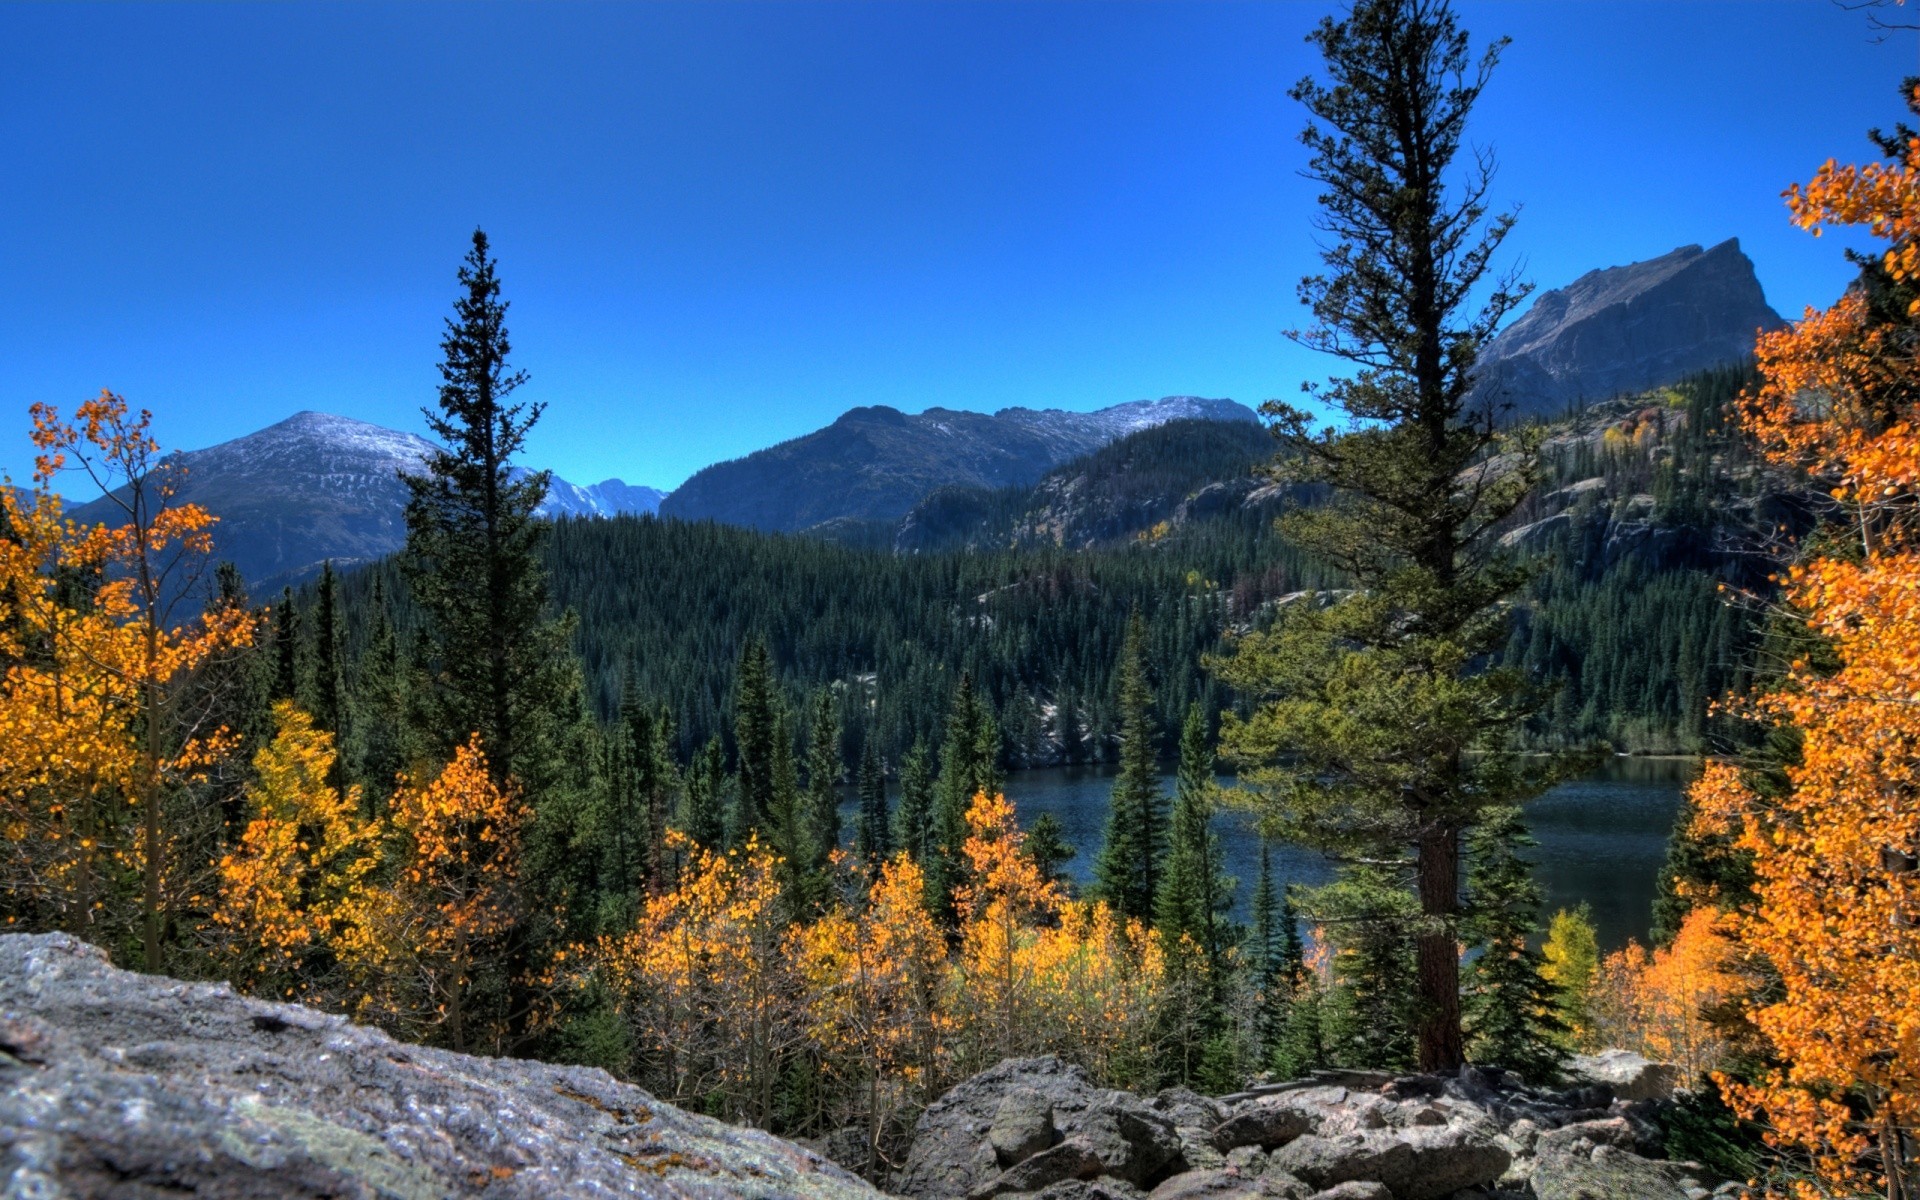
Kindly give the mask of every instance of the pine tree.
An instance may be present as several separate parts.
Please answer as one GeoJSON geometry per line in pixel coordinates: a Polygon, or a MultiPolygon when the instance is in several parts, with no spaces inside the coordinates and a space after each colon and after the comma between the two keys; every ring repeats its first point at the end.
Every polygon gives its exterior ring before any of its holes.
{"type": "Polygon", "coordinates": [[[892,842],[884,768],[879,753],[877,740],[870,731],[864,743],[858,774],[859,818],[855,851],[863,861],[875,868],[892,856],[892,842]]]}
{"type": "Polygon", "coordinates": [[[509,1036],[517,1050],[527,1034],[535,1003],[530,988],[540,956],[559,947],[566,935],[558,920],[578,879],[580,860],[572,848],[587,813],[592,757],[577,744],[587,728],[578,669],[568,645],[570,625],[550,617],[542,545],[549,526],[534,516],[551,480],[545,472],[515,478],[513,463],[543,407],[508,402],[527,377],[510,366],[505,303],[485,234],[477,229],[460,271],[454,317],[446,322],[437,408],[422,410],[439,446],[426,456],[424,473],[401,475],[409,491],[406,544],[401,560],[429,647],[415,662],[430,669],[431,684],[417,700],[427,721],[417,729],[432,756],[444,761],[477,739],[494,789],[516,794],[531,812],[520,842],[514,911],[523,919],[504,933],[509,1036]]]}
{"type": "Polygon", "coordinates": [[[904,851],[918,864],[925,866],[931,829],[934,792],[934,781],[929,752],[924,740],[917,739],[903,761],[901,769],[901,798],[893,816],[893,842],[898,849],[904,851]]]}
{"type": "Polygon", "coordinates": [[[967,835],[965,814],[974,796],[992,787],[998,795],[997,733],[989,716],[976,693],[972,676],[964,672],[956,689],[941,756],[941,767],[923,859],[930,909],[942,922],[950,925],[955,918],[954,892],[966,882],[963,848],[967,835]]]}
{"type": "Polygon", "coordinates": [[[840,730],[831,689],[822,689],[815,699],[807,753],[808,770],[805,817],[808,828],[808,858],[806,869],[813,882],[811,886],[816,897],[823,900],[830,883],[829,870],[831,853],[840,847],[841,831],[839,815],[840,781],[844,768],[840,742],[840,730]]]}
{"type": "Polygon", "coordinates": [[[1169,830],[1167,859],[1156,897],[1155,926],[1171,946],[1186,938],[1200,955],[1193,965],[1217,985],[1225,980],[1228,954],[1235,940],[1227,923],[1236,882],[1222,871],[1223,858],[1218,837],[1211,829],[1215,793],[1214,758],[1208,742],[1205,718],[1197,705],[1190,706],[1182,728],[1175,798],[1169,830]]]}
{"type": "Polygon", "coordinates": [[[723,745],[716,734],[698,752],[688,768],[679,828],[701,848],[715,852],[723,846],[726,836],[725,798],[726,778],[723,745]]]}
{"type": "MultiPolygon", "coordinates": [[[[317,589],[314,626],[309,708],[315,727],[333,735],[337,742],[344,740],[346,711],[341,660],[341,637],[338,618],[338,582],[329,560],[324,563],[317,589]]],[[[335,775],[339,775],[340,765],[336,758],[335,775]]],[[[333,785],[340,786],[340,780],[336,778],[333,785]]]]}
{"type": "Polygon", "coordinates": [[[1065,865],[1078,855],[1077,849],[1066,840],[1064,826],[1053,813],[1041,813],[1026,831],[1023,849],[1036,866],[1043,881],[1067,887],[1070,879],[1064,869],[1065,865]]]}
{"type": "Polygon", "coordinates": [[[1155,749],[1155,734],[1151,712],[1152,696],[1145,661],[1145,626],[1137,610],[1130,619],[1118,674],[1121,715],[1121,765],[1111,796],[1105,841],[1095,865],[1095,881],[1099,892],[1121,915],[1142,920],[1152,920],[1166,846],[1164,804],[1155,749]]]}
{"type": "Polygon", "coordinates": [[[774,699],[769,656],[765,643],[756,639],[744,645],[737,678],[734,705],[734,725],[738,767],[738,787],[730,841],[739,844],[749,832],[762,826],[773,802],[774,699]]]}
{"type": "Polygon", "coordinates": [[[283,588],[283,594],[275,618],[275,632],[274,643],[276,668],[271,699],[278,700],[285,699],[298,701],[304,691],[301,685],[299,620],[291,587],[283,588]]]}
{"type": "Polygon", "coordinates": [[[379,811],[393,791],[400,773],[411,765],[413,741],[410,722],[410,685],[412,672],[389,613],[383,583],[375,575],[369,600],[367,645],[357,664],[352,692],[355,718],[352,722],[356,777],[361,781],[370,815],[379,811]]]}
{"type": "Polygon", "coordinates": [[[791,718],[786,704],[776,701],[773,706],[770,746],[768,811],[762,829],[765,843],[778,859],[776,869],[788,921],[797,921],[811,914],[818,899],[817,876],[809,869],[816,860],[816,843],[808,799],[799,783],[791,718]]]}
{"type": "Polygon", "coordinates": [[[1491,813],[1468,839],[1469,864],[1467,882],[1470,908],[1465,930],[1482,951],[1469,967],[1464,1010],[1469,1052],[1474,1061],[1513,1069],[1531,1081],[1547,1082],[1559,1071],[1569,1030],[1560,1014],[1558,990],[1542,975],[1543,958],[1531,945],[1538,928],[1542,893],[1521,850],[1536,843],[1527,833],[1517,808],[1491,813]]]}
{"type": "MultiPolygon", "coordinates": [[[[1515,734],[1548,699],[1522,672],[1483,665],[1507,644],[1513,595],[1528,577],[1489,542],[1500,521],[1520,505],[1540,475],[1537,433],[1505,424],[1473,390],[1476,352],[1527,292],[1511,278],[1488,275],[1513,218],[1487,212],[1492,160],[1485,150],[1460,169],[1467,118],[1498,59],[1499,43],[1476,60],[1446,0],[1358,0],[1341,20],[1325,19],[1310,37],[1325,57],[1326,80],[1302,79],[1291,94],[1309,110],[1310,177],[1320,182],[1326,273],[1302,280],[1300,292],[1316,323],[1297,339],[1354,367],[1316,393],[1320,408],[1346,417],[1344,432],[1312,413],[1274,401],[1265,406],[1283,448],[1275,467],[1287,480],[1326,486],[1332,501],[1287,515],[1287,535],[1343,570],[1349,590],[1327,602],[1291,605],[1273,630],[1242,637],[1219,671],[1225,682],[1262,701],[1254,714],[1224,721],[1221,741],[1254,804],[1293,842],[1394,867],[1369,871],[1313,901],[1315,918],[1348,927],[1347,961],[1366,976],[1350,990],[1364,1039],[1383,1037],[1378,1020],[1404,1020],[1421,1070],[1450,1071],[1464,1061],[1459,978],[1461,840],[1486,811],[1517,804],[1550,786],[1565,764],[1515,756],[1515,734]],[[1401,1006],[1388,985],[1415,979],[1420,1003],[1401,1006]],[[1414,963],[1398,961],[1399,947],[1411,941],[1414,963]]],[[[1383,1063],[1399,1057],[1398,1043],[1359,1047],[1383,1063]]]]}

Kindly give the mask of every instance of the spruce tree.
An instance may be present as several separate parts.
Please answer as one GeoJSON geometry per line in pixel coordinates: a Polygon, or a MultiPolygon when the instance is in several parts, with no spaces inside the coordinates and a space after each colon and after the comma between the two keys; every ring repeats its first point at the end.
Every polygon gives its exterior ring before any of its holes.
{"type": "MultiPolygon", "coordinates": [[[[315,727],[335,735],[337,745],[344,741],[346,711],[341,660],[341,635],[338,616],[338,580],[329,560],[323,563],[322,573],[317,585],[309,708],[315,727]]],[[[336,764],[334,786],[340,786],[339,770],[336,764]]]]}
{"type": "Polygon", "coordinates": [[[744,645],[736,682],[734,705],[734,727],[738,769],[738,784],[732,832],[732,841],[741,842],[749,831],[761,827],[773,803],[774,699],[769,655],[765,643],[755,638],[744,645]]]}
{"type": "Polygon", "coordinates": [[[808,741],[806,807],[809,859],[806,865],[816,897],[824,897],[829,881],[830,855],[840,846],[841,830],[839,815],[840,779],[844,769],[840,740],[840,731],[832,690],[824,688],[816,695],[808,741]]]}
{"type": "Polygon", "coordinates": [[[726,776],[723,744],[716,733],[696,754],[687,771],[687,778],[678,825],[684,834],[704,849],[717,851],[724,846],[726,838],[726,776]]]}
{"type": "MultiPolygon", "coordinates": [[[[1459,959],[1461,839],[1488,812],[1535,796],[1558,778],[1564,764],[1515,756],[1515,734],[1547,699],[1520,671],[1487,665],[1507,644],[1512,597],[1528,575],[1501,554],[1493,534],[1532,489],[1540,473],[1536,434],[1501,423],[1494,401],[1474,392],[1476,354],[1528,289],[1489,271],[1513,218],[1488,212],[1492,157],[1481,149],[1461,163],[1467,118],[1496,64],[1500,43],[1475,58],[1446,0],[1358,0],[1342,19],[1325,19],[1310,37],[1325,57],[1326,79],[1303,79],[1291,92],[1313,118],[1302,138],[1319,184],[1326,270],[1299,285],[1315,324],[1297,340],[1342,359],[1352,368],[1313,393],[1320,409],[1344,416],[1344,430],[1276,400],[1265,406],[1283,450],[1273,469],[1284,481],[1325,486],[1330,502],[1287,514],[1285,532],[1348,576],[1348,591],[1321,601],[1288,606],[1273,630],[1242,637],[1220,671],[1224,681],[1259,701],[1253,715],[1224,722],[1221,748],[1238,764],[1245,795],[1288,840],[1376,866],[1309,897],[1311,916],[1349,931],[1345,961],[1374,977],[1354,982],[1368,1039],[1381,1034],[1374,1021],[1401,1019],[1421,1070],[1449,1071],[1463,1062],[1459,959]],[[1404,1006],[1386,992],[1412,974],[1419,1003],[1404,1006]]],[[[1399,1057],[1398,1045],[1363,1048],[1382,1063],[1399,1057]]]]}
{"type": "Polygon", "coordinates": [[[1041,813],[1025,832],[1024,851],[1034,863],[1044,880],[1065,886],[1071,881],[1064,868],[1077,854],[1077,849],[1066,840],[1064,826],[1053,813],[1041,813]]]}
{"type": "Polygon", "coordinates": [[[917,739],[901,764],[901,800],[893,815],[893,842],[898,849],[904,851],[918,864],[925,866],[931,829],[934,798],[934,777],[928,749],[924,739],[917,739]]]}
{"type": "Polygon", "coordinates": [[[369,815],[377,812],[392,792],[399,774],[411,764],[413,739],[410,722],[410,686],[413,670],[402,648],[388,608],[384,585],[376,574],[367,606],[367,644],[356,666],[352,691],[355,718],[351,723],[356,775],[361,783],[369,815]]]}
{"type": "Polygon", "coordinates": [[[884,768],[879,752],[877,739],[870,731],[865,740],[858,772],[859,822],[855,851],[861,859],[871,866],[877,866],[892,855],[892,840],[884,768]]]}
{"type": "Polygon", "coordinates": [[[283,588],[281,602],[275,615],[275,630],[274,645],[276,666],[272,691],[272,700],[289,699],[299,703],[304,693],[301,683],[301,662],[299,620],[291,587],[283,588]]]}
{"type": "Polygon", "coordinates": [[[573,900],[582,864],[573,847],[587,812],[595,755],[580,744],[590,729],[568,640],[570,625],[550,617],[543,543],[550,526],[534,516],[551,480],[544,472],[515,477],[514,461],[543,408],[509,400],[527,377],[511,366],[505,303],[485,234],[477,229],[458,275],[459,292],[442,340],[438,404],[422,412],[439,445],[426,456],[423,473],[400,475],[408,489],[406,542],[401,561],[427,644],[414,661],[430,682],[413,699],[423,720],[416,728],[426,752],[442,763],[477,732],[495,786],[513,789],[530,808],[516,882],[517,919],[503,931],[502,979],[480,981],[474,995],[503,1006],[498,1015],[516,1050],[524,1046],[536,1000],[532,989],[541,958],[567,937],[558,917],[573,900]]]}
{"type": "Polygon", "coordinates": [[[1218,836],[1211,830],[1215,793],[1214,758],[1208,742],[1205,718],[1196,704],[1189,707],[1182,729],[1175,799],[1169,826],[1168,851],[1156,898],[1155,926],[1170,947],[1191,946],[1191,952],[1173,951],[1175,966],[1199,971],[1216,990],[1225,981],[1228,956],[1235,940],[1228,923],[1236,881],[1225,874],[1218,836]]]}
{"type": "Polygon", "coordinates": [[[1120,769],[1112,791],[1104,844],[1094,867],[1098,893],[1122,915],[1139,920],[1152,920],[1166,846],[1164,800],[1158,768],[1151,706],[1152,696],[1145,660],[1145,626],[1137,610],[1129,622],[1118,674],[1118,699],[1121,711],[1120,769]]]}
{"type": "Polygon", "coordinates": [[[761,831],[763,842],[778,859],[776,875],[780,883],[787,919],[797,921],[812,913],[817,898],[816,879],[811,867],[816,858],[814,833],[808,799],[800,787],[791,720],[786,704],[776,701],[773,706],[769,771],[769,801],[761,831]]]}
{"type": "Polygon", "coordinates": [[[976,694],[971,674],[963,673],[956,689],[941,756],[941,767],[922,861],[930,910],[950,925],[955,919],[954,892],[965,883],[966,866],[963,849],[967,834],[965,814],[975,795],[989,788],[998,788],[997,737],[990,717],[976,694]]]}
{"type": "Polygon", "coordinates": [[[426,734],[443,760],[472,733],[479,732],[496,784],[514,780],[534,807],[536,824],[547,793],[566,775],[558,716],[568,710],[573,668],[565,626],[550,617],[542,545],[548,527],[534,516],[551,480],[544,471],[515,479],[512,465],[544,406],[508,402],[527,376],[510,366],[507,310],[485,234],[477,229],[458,275],[460,293],[444,332],[438,406],[422,411],[439,446],[427,455],[424,474],[402,474],[409,491],[404,569],[430,641],[436,685],[430,698],[436,720],[426,734]]]}
{"type": "Polygon", "coordinates": [[[1560,1014],[1560,993],[1542,973],[1543,957],[1532,945],[1538,930],[1542,893],[1528,861],[1522,857],[1523,848],[1536,844],[1526,831],[1517,808],[1490,813],[1468,838],[1468,935],[1481,951],[1468,968],[1464,1017],[1472,1061],[1514,1069],[1531,1082],[1544,1083],[1555,1077],[1564,1058],[1569,1029],[1560,1014]]]}

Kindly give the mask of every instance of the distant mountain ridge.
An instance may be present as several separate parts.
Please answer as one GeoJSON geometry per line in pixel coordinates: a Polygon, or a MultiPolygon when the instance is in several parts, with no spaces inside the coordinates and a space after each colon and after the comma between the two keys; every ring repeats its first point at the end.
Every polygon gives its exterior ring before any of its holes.
{"type": "MultiPolygon", "coordinates": [[[[329,559],[340,569],[386,557],[405,543],[404,510],[408,494],[398,472],[418,472],[434,445],[422,437],[343,416],[305,410],[262,430],[204,449],[179,452],[170,459],[187,470],[176,500],[200,504],[221,519],[214,531],[217,557],[234,562],[251,587],[268,589],[309,579],[329,559]]],[[[612,479],[585,488],[555,477],[539,513],[544,516],[599,516],[656,511],[662,492],[612,479]]],[[[82,521],[112,521],[118,510],[104,497],[72,511],[82,521]]]]}
{"type": "Polygon", "coordinates": [[[1129,434],[1179,419],[1257,422],[1254,411],[1232,400],[1176,396],[1121,404],[1091,412],[1007,408],[989,415],[934,407],[914,415],[884,406],[854,408],[821,430],[697,472],[661,503],[661,515],[693,520],[707,519],[776,532],[798,532],[838,522],[896,521],[936,489],[951,487],[994,489],[1033,483],[1049,470],[1129,434]]]}
{"type": "Polygon", "coordinates": [[[1529,308],[1482,349],[1476,401],[1510,406],[1518,416],[1558,417],[1576,405],[1675,384],[1685,377],[1752,356],[1757,332],[1780,328],[1785,322],[1768,304],[1751,262],[1733,238],[1709,248],[1689,244],[1647,261],[1589,271],[1564,287],[1540,293],[1529,308]]]}

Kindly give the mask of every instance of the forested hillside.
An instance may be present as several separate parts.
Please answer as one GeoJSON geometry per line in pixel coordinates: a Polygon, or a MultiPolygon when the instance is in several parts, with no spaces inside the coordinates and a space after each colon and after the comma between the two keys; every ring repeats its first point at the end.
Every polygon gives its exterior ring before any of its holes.
{"type": "MultiPolygon", "coordinates": [[[[790,701],[831,686],[851,762],[871,732],[884,762],[896,764],[917,739],[938,745],[955,682],[967,672],[996,712],[1009,766],[1111,759],[1118,745],[1113,673],[1130,611],[1144,616],[1156,705],[1165,728],[1195,699],[1212,715],[1236,702],[1201,666],[1232,632],[1263,625],[1280,599],[1340,585],[1338,573],[1285,543],[1271,525],[1281,497],[1255,471],[1271,454],[1266,433],[1240,424],[1181,422],[1137,434],[1060,468],[1031,488],[935,493],[905,524],[945,550],[898,554],[815,538],[648,517],[559,521],[546,551],[556,606],[577,615],[576,638],[592,706],[610,718],[629,696],[672,712],[683,758],[716,734],[729,743],[735,670],[748,640],[763,637],[790,701]],[[1044,529],[1087,530],[1103,523],[1115,532],[1087,550],[1057,545],[1044,529]]],[[[1706,699],[1742,685],[1752,667],[1753,616],[1737,594],[1768,585],[1760,533],[1798,518],[1723,426],[1723,412],[1748,375],[1729,369],[1631,400],[1595,407],[1555,429],[1548,445],[1551,479],[1517,514],[1505,540],[1538,571],[1502,658],[1559,687],[1546,719],[1529,733],[1538,744],[1605,744],[1631,752],[1698,752],[1734,734],[1708,717],[1706,699]]],[[[371,629],[365,608],[378,589],[403,630],[412,625],[399,573],[386,566],[344,578],[345,629],[371,629]]]]}

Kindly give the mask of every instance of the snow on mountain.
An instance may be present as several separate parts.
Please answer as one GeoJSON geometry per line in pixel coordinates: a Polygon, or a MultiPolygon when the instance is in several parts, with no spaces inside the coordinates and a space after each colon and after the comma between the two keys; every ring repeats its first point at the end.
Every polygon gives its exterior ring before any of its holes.
{"type": "Polygon", "coordinates": [[[910,415],[886,406],[854,408],[823,429],[696,473],[662,502],[661,513],[687,519],[706,519],[776,531],[798,531],[833,523],[897,520],[937,488],[952,486],[991,488],[1033,483],[1052,468],[1134,432],[1183,418],[1257,422],[1253,411],[1231,400],[1179,396],[1121,404],[1092,412],[1008,408],[989,414],[934,408],[910,415]]]}
{"type": "MultiPolygon", "coordinates": [[[[344,416],[304,411],[264,429],[212,447],[175,454],[170,461],[184,469],[177,500],[201,504],[221,519],[214,531],[217,557],[233,561],[253,588],[267,590],[311,578],[330,559],[338,570],[385,557],[404,544],[407,489],[399,473],[419,473],[434,444],[421,437],[344,416]]],[[[540,516],[604,516],[657,510],[660,491],[609,480],[584,488],[554,476],[540,516]]],[[[75,510],[81,520],[111,520],[114,509],[103,499],[75,510]]]]}

